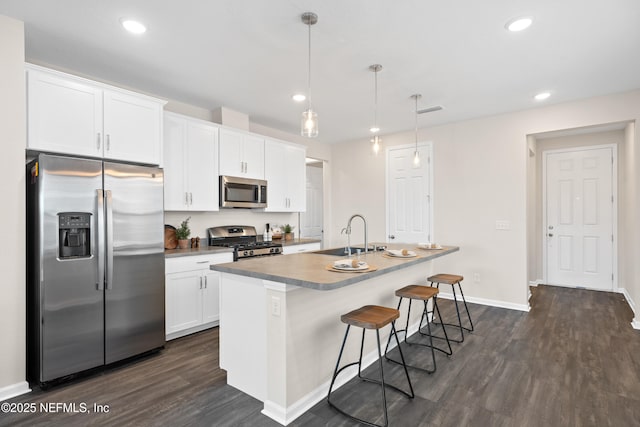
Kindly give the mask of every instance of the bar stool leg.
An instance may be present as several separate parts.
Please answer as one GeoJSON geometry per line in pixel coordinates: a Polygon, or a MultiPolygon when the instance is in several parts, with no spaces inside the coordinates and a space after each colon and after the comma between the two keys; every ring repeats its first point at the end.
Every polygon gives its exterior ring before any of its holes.
{"type": "Polygon", "coordinates": [[[466,301],[462,290],[461,283],[457,281],[459,288],[460,294],[461,294],[470,325],[470,329],[466,328],[464,328],[470,332],[474,332],[474,327],[466,301]]]}
{"type": "MultiPolygon", "coordinates": [[[[464,331],[465,329],[470,332],[474,329],[469,329],[462,326],[460,313],[458,304],[457,295],[455,289],[455,284],[452,284],[453,298],[454,305],[456,310],[457,320],[458,318],[458,324],[445,323],[441,316],[438,312],[439,322],[435,321],[435,316],[433,322],[433,323],[442,325],[443,329],[446,329],[445,326],[451,326],[460,329],[461,338],[459,339],[450,338],[449,340],[456,343],[464,343],[464,331]]],[[[469,320],[471,320],[467,305],[465,300],[463,299],[469,320]]],[[[440,283],[436,282],[436,288],[439,289],[440,283]]],[[[434,282],[430,282],[430,286],[434,287],[433,286],[434,282]]],[[[460,283],[458,282],[459,287],[461,291],[460,283]]],[[[434,297],[434,301],[435,301],[437,297],[434,297]]]]}
{"type": "MultiPolygon", "coordinates": [[[[443,324],[443,328],[444,338],[446,341],[448,348],[448,352],[440,349],[438,347],[437,349],[445,353],[449,357],[453,356],[452,355],[452,349],[451,347],[449,338],[447,334],[446,329],[443,324]]],[[[439,308],[437,304],[436,298],[433,299],[434,309],[437,313],[439,318],[441,319],[441,316],[439,308]]],[[[433,337],[435,338],[442,339],[441,337],[435,336],[433,337]]]]}
{"type": "Polygon", "coordinates": [[[459,308],[455,289],[455,285],[452,285],[452,289],[453,293],[455,307],[458,320],[458,326],[460,331],[461,337],[460,343],[464,342],[464,331],[462,326],[459,308]]]}
{"type": "Polygon", "coordinates": [[[395,321],[391,321],[391,335],[395,336],[407,380],[409,385],[410,394],[393,385],[385,383],[380,342],[379,329],[376,329],[377,349],[379,357],[378,361],[381,377],[380,381],[361,376],[361,365],[363,353],[364,340],[364,336],[366,329],[363,329],[359,360],[339,368],[340,362],[351,325],[348,325],[341,347],[327,397],[327,401],[329,405],[345,416],[367,425],[374,427],[388,427],[388,415],[386,399],[386,387],[392,388],[402,393],[411,398],[415,397],[414,392],[402,351],[400,347],[395,326],[395,321]],[[335,381],[339,373],[348,367],[358,364],[358,377],[365,381],[375,383],[381,385],[382,397],[384,413],[384,424],[381,426],[356,417],[347,413],[332,403],[330,398],[335,381]]]}
{"type": "MultiPolygon", "coordinates": [[[[430,323],[428,317],[428,301],[423,301],[424,305],[424,309],[420,321],[418,332],[421,335],[429,337],[429,344],[425,344],[409,341],[409,337],[407,333],[409,322],[411,309],[412,299],[408,297],[409,301],[409,306],[407,312],[407,317],[405,329],[398,330],[397,332],[405,332],[405,342],[409,345],[418,345],[431,348],[433,367],[432,369],[417,367],[419,366],[406,365],[402,354],[401,352],[402,362],[392,359],[387,355],[391,340],[391,334],[389,337],[385,350],[385,359],[388,361],[421,370],[430,374],[434,373],[436,370],[435,349],[445,354],[449,357],[452,355],[452,351],[448,336],[443,326],[444,334],[444,338],[432,334],[430,323]],[[433,340],[434,338],[446,340],[449,350],[447,351],[434,345],[433,340]],[[424,318],[426,317],[428,332],[426,334],[421,331],[424,318]]],[[[396,332],[392,332],[396,339],[398,347],[401,353],[400,343],[396,332]]],[[[400,308],[403,297],[400,297],[398,308],[400,308]]],[[[434,303],[437,310],[437,305],[434,298],[434,303]]],[[[438,314],[440,317],[439,308],[438,310],[438,314]]]]}
{"type": "MultiPolygon", "coordinates": [[[[330,397],[332,390],[334,384],[338,374],[343,369],[339,369],[340,362],[343,352],[347,339],[351,325],[347,325],[346,331],[343,340],[340,350],[339,355],[334,372],[332,379],[327,397],[328,402],[331,406],[330,397]]],[[[356,363],[352,363],[352,364],[346,366],[350,366],[356,363]]]]}

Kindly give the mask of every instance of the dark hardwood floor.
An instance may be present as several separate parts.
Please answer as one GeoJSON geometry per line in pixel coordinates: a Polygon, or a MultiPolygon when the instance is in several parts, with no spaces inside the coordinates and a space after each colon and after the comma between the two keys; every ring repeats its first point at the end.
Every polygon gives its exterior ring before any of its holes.
{"type": "MultiPolygon", "coordinates": [[[[454,344],[454,358],[437,355],[438,371],[431,375],[410,369],[416,395],[412,400],[389,389],[388,394],[390,426],[640,426],[640,332],[631,329],[632,312],[621,294],[544,286],[532,288],[531,311],[527,313],[471,304],[470,309],[477,330],[461,344],[454,344]]],[[[46,391],[37,390],[7,401],[15,404],[36,403],[39,411],[29,414],[0,414],[0,426],[269,426],[280,425],[261,414],[262,403],[226,385],[225,373],[218,368],[218,333],[215,329],[169,342],[160,354],[46,391]],[[109,413],[42,413],[40,403],[86,404],[93,411],[93,404],[108,405],[109,413]]],[[[378,386],[353,379],[335,393],[335,400],[358,415],[378,423],[382,421],[378,386]]],[[[323,400],[290,425],[295,426],[347,426],[358,425],[334,411],[323,400]]],[[[405,386],[402,368],[390,363],[384,363],[386,380],[405,386]]],[[[414,346],[405,350],[406,356],[415,364],[429,362],[430,353],[414,346]]],[[[440,300],[443,316],[452,315],[452,302],[440,300]]],[[[372,365],[365,373],[375,377],[378,365],[372,365]]]]}

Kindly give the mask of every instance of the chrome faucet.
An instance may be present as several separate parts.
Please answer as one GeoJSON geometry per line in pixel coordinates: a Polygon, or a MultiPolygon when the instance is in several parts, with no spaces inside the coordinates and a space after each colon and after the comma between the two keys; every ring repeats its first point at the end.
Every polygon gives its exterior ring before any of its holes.
{"type": "Polygon", "coordinates": [[[369,252],[368,251],[368,235],[367,237],[368,232],[367,229],[368,229],[366,220],[362,215],[358,214],[355,214],[351,216],[349,220],[346,228],[341,231],[346,233],[348,236],[348,247],[350,251],[350,244],[351,224],[352,220],[357,217],[361,218],[363,222],[364,230],[364,239],[365,253],[369,252]]]}

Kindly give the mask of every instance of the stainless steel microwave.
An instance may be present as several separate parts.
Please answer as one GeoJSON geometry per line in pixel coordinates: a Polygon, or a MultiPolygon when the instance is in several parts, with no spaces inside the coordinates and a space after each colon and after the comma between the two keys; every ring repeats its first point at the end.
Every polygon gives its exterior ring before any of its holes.
{"type": "Polygon", "coordinates": [[[267,207],[267,181],[262,180],[228,176],[220,176],[220,207],[229,208],[263,208],[267,207]]]}

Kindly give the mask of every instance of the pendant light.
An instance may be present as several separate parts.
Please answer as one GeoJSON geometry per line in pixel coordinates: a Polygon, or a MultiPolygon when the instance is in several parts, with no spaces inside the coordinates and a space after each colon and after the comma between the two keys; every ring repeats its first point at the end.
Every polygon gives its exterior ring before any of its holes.
{"type": "Polygon", "coordinates": [[[418,100],[423,96],[420,94],[415,94],[411,96],[415,101],[415,146],[414,157],[413,162],[415,166],[419,166],[420,164],[420,159],[418,149],[418,100]]]}
{"type": "Polygon", "coordinates": [[[377,155],[379,151],[382,140],[377,134],[380,130],[377,119],[378,117],[377,111],[378,99],[377,74],[383,67],[379,64],[374,64],[369,67],[370,71],[374,72],[374,123],[370,130],[374,135],[371,140],[372,144],[372,148],[375,154],[377,155]]]}
{"type": "Polygon", "coordinates": [[[308,90],[307,94],[308,106],[307,110],[303,111],[301,119],[301,135],[310,138],[318,136],[318,118],[317,113],[312,110],[311,103],[311,26],[317,23],[318,18],[317,14],[310,12],[302,13],[301,19],[304,24],[308,26],[308,90]]]}

